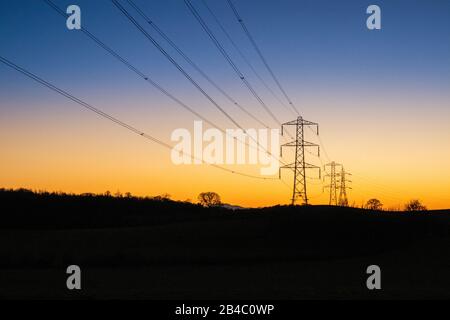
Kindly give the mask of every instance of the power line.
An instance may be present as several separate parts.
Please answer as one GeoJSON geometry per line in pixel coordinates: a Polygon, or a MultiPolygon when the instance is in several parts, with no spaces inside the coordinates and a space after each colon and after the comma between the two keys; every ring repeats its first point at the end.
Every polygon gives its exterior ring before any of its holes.
{"type": "MultiPolygon", "coordinates": [[[[247,134],[247,131],[230,115],[200,86],[172,57],[171,55],[167,53],[155,39],[138,23],[120,3],[116,0],[111,0],[112,2],[130,21],[163,55],[189,80],[214,106],[218,109],[237,127],[247,134]]],[[[274,155],[267,150],[266,148],[262,147],[260,143],[250,135],[248,135],[250,139],[254,141],[260,148],[276,159],[274,155]]],[[[277,159],[278,161],[282,162],[281,160],[277,159]]]]}
{"type": "MultiPolygon", "coordinates": [[[[93,112],[102,117],[142,137],[166,148],[173,150],[172,146],[164,142],[121,120],[93,106],[52,84],[41,78],[35,74],[21,67],[7,59],[1,56],[0,57],[0,62],[13,69],[34,80],[44,86],[67,98],[80,105],[86,109],[93,112]]],[[[183,152],[183,154],[188,156],[192,159],[198,160],[213,167],[235,174],[251,178],[263,180],[279,180],[275,178],[267,178],[251,175],[237,171],[231,170],[218,165],[209,163],[197,158],[190,154],[183,152]]]]}
{"type": "MultiPolygon", "coordinates": [[[[80,31],[81,31],[90,38],[100,47],[106,51],[122,63],[129,69],[135,73],[149,83],[154,87],[179,105],[207,123],[214,127],[219,128],[222,132],[226,131],[216,124],[198,113],[186,104],[165,89],[155,81],[145,74],[140,70],[128,61],[90,32],[85,27],[81,27],[80,31]]],[[[43,0],[52,8],[57,12],[64,17],[67,17],[66,13],[63,11],[50,0],[43,0]]]]}
{"type": "MultiPolygon", "coordinates": [[[[366,182],[364,183],[358,184],[362,190],[363,189],[368,186],[366,185],[370,185],[373,187],[369,187],[370,190],[377,189],[374,193],[382,193],[383,195],[395,200],[401,200],[404,196],[397,192],[384,185],[382,185],[378,183],[368,181],[376,181],[361,175],[353,173],[353,178],[357,180],[360,179],[366,180],[366,182]]],[[[356,183],[356,180],[352,182],[356,183]]]]}
{"type": "Polygon", "coordinates": [[[339,181],[339,187],[340,191],[338,201],[338,205],[341,206],[347,207],[348,206],[347,189],[353,189],[345,184],[348,182],[353,182],[345,177],[353,174],[346,172],[343,166],[341,168],[341,172],[342,173],[338,174],[340,178],[339,181]]]}
{"type": "Polygon", "coordinates": [[[298,113],[293,112],[291,108],[287,107],[285,104],[272,89],[266,82],[262,77],[256,70],[255,68],[236,43],[220,21],[217,16],[209,6],[206,0],[202,0],[204,5],[215,21],[232,45],[243,60],[246,63],[253,73],[259,80],[263,85],[280,104],[295,115],[298,113]]]}
{"type": "Polygon", "coordinates": [[[111,0],[112,2],[139,31],[162,53],[191,83],[223,114],[237,127],[245,131],[239,123],[227,112],[197,83],[184,69],[173,59],[149,33],[138,23],[120,3],[116,0],[111,0]]]}
{"type": "Polygon", "coordinates": [[[323,142],[320,136],[321,135],[317,136],[319,141],[319,145],[320,144],[324,154],[327,160],[327,161],[331,161],[331,160],[328,153],[326,148],[325,147],[323,142]]]}
{"type": "MultiPolygon", "coordinates": [[[[236,8],[231,1],[232,0],[227,0],[229,5],[237,19],[253,46],[255,50],[258,54],[277,85],[296,114],[300,114],[298,110],[286,92],[265,58],[245,24],[239,13],[236,8]]],[[[207,4],[205,0],[201,0],[219,26],[230,41],[237,51],[250,67],[258,77],[262,80],[260,76],[256,72],[251,64],[236,44],[220,22],[217,17],[210,8],[207,4]]],[[[328,161],[330,161],[327,150],[324,145],[322,139],[318,135],[319,142],[321,146],[328,161]]],[[[319,153],[319,159],[325,169],[326,174],[327,172],[326,167],[323,162],[319,153]]],[[[307,127],[312,131],[314,131],[308,125],[307,127]]],[[[265,88],[268,88],[267,84],[265,88]]],[[[190,0],[185,0],[185,2],[188,1],[190,0]]],[[[306,151],[310,153],[307,149],[306,151]]],[[[194,10],[196,9],[192,7],[194,10]]]]}
{"type": "MultiPolygon", "coordinates": [[[[282,93],[285,97],[289,104],[298,115],[299,111],[285,91],[280,82],[273,71],[262,53],[253,37],[246,26],[242,18],[236,8],[233,4],[231,0],[227,0],[228,3],[233,12],[245,33],[249,39],[255,50],[261,59],[263,63],[269,72],[282,93]]],[[[317,136],[322,149],[328,161],[330,161],[330,158],[322,140],[320,136],[317,136]]],[[[205,0],[202,0],[206,7],[211,11],[207,5],[205,0]]],[[[313,130],[309,127],[308,127],[311,131],[313,130]]],[[[222,29],[224,29],[219,23],[222,29]]],[[[216,21],[218,20],[216,17],[216,21]]]]}
{"type": "Polygon", "coordinates": [[[343,166],[333,161],[324,166],[325,169],[328,166],[330,166],[331,173],[330,174],[326,174],[325,177],[329,177],[330,179],[330,185],[324,187],[331,189],[330,190],[329,205],[333,205],[336,206],[338,205],[337,192],[338,186],[336,176],[337,178],[338,174],[336,171],[336,167],[340,166],[341,167],[343,166]]]}
{"type": "MultiPolygon", "coordinates": [[[[135,67],[130,63],[101,41],[91,33],[85,28],[82,28],[82,31],[93,40],[97,44],[127,66],[131,70],[133,71],[146,81],[148,81],[165,94],[178,103],[187,108],[187,109],[203,119],[200,115],[197,114],[183,103],[154,82],[146,75],[141,71],[135,67]]],[[[270,178],[264,178],[250,175],[236,171],[231,170],[218,166],[221,169],[228,171],[228,172],[259,179],[267,180],[270,178]]],[[[66,14],[49,0],[45,0],[49,5],[64,17],[66,17],[66,14]]],[[[206,119],[204,119],[207,123],[212,123],[206,119]]],[[[280,159],[279,161],[284,164],[280,159]]],[[[272,177],[270,180],[274,180],[272,177]]],[[[135,132],[139,134],[139,132],[135,132]]]]}
{"type": "MultiPolygon", "coordinates": [[[[190,107],[158,84],[147,75],[134,66],[127,60],[121,56],[116,52],[95,36],[84,27],[82,27],[81,31],[95,42],[99,46],[105,50],[121,62],[128,68],[134,72],[139,76],[149,83],[179,105],[198,117],[227,135],[230,136],[228,132],[213,122],[204,117],[198,113],[190,107]]],[[[64,17],[66,17],[65,11],[63,11],[50,0],[44,0],[47,4],[57,12],[64,17]]],[[[271,154],[256,141],[257,145],[256,149],[261,149],[266,152],[267,152],[272,156],[271,154]]],[[[245,146],[254,147],[253,146],[244,141],[245,146]]],[[[281,160],[277,159],[278,161],[282,162],[281,160]]],[[[248,137],[252,138],[251,136],[248,137]]],[[[236,140],[240,141],[239,139],[236,140]]]]}
{"type": "MultiPolygon", "coordinates": [[[[264,102],[251,85],[244,76],[243,74],[234,62],[220,43],[206,24],[205,22],[191,3],[190,0],[184,0],[185,3],[190,11],[200,24],[204,30],[208,35],[217,48],[230,65],[235,72],[247,88],[275,122],[281,127],[281,123],[264,102]]],[[[113,0],[111,1],[117,1],[113,0]]]]}
{"type": "Polygon", "coordinates": [[[296,120],[285,123],[281,126],[282,134],[284,126],[295,126],[296,130],[296,139],[293,141],[282,145],[279,152],[282,153],[283,147],[295,147],[295,156],[294,163],[280,167],[279,174],[281,180],[281,169],[290,169],[294,171],[294,177],[292,201],[291,204],[294,205],[298,197],[302,198],[304,205],[308,205],[306,174],[306,169],[319,169],[319,177],[320,179],[321,172],[320,167],[310,164],[305,161],[305,148],[310,147],[314,147],[321,148],[317,145],[304,140],[304,126],[315,126],[318,134],[318,124],[305,120],[299,115],[296,120]]]}
{"type": "Polygon", "coordinates": [[[238,21],[242,27],[245,33],[252,44],[255,50],[261,59],[263,63],[271,75],[273,79],[282,93],[288,102],[289,104],[298,115],[300,113],[289,97],[271,68],[262,53],[251,34],[250,33],[243,20],[239,14],[236,8],[231,1],[232,0],[227,0],[227,1],[238,21]]]}
{"type": "Polygon", "coordinates": [[[269,128],[269,126],[267,125],[251,113],[233,98],[204,72],[201,68],[178,47],[156,24],[155,22],[151,20],[145,12],[131,0],[127,0],[127,1],[150,26],[182,57],[189,64],[198,72],[213,86],[224,96],[233,104],[236,106],[246,114],[264,127],[269,128]]]}
{"type": "MultiPolygon", "coordinates": [[[[298,111],[294,105],[279,81],[263,55],[256,42],[252,36],[239,13],[234,5],[233,6],[232,0],[226,0],[233,12],[245,33],[252,44],[255,50],[258,54],[280,90],[288,101],[291,106],[298,112],[298,111]]],[[[341,174],[343,175],[341,183],[341,193],[339,201],[342,204],[347,204],[347,201],[345,191],[346,188],[345,183],[345,175],[350,173],[346,173],[342,166],[342,170],[341,174]]],[[[318,135],[319,142],[321,146],[328,161],[330,161],[330,158],[324,145],[322,139],[318,135]]]]}

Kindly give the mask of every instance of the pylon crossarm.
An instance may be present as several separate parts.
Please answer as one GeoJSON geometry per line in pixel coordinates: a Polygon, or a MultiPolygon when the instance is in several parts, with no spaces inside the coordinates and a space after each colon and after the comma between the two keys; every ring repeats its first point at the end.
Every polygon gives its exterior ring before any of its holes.
{"type": "Polygon", "coordinates": [[[321,147],[317,144],[313,143],[306,141],[305,141],[302,143],[297,144],[297,142],[295,141],[291,141],[281,145],[281,147],[295,147],[299,146],[306,147],[321,147]]]}
{"type": "Polygon", "coordinates": [[[294,121],[290,121],[282,124],[282,128],[284,126],[292,125],[296,125],[295,126],[298,124],[298,120],[292,120],[294,121]]]}
{"type": "MultiPolygon", "coordinates": [[[[319,169],[319,171],[322,169],[318,166],[307,164],[305,164],[304,168],[307,169],[319,169]]],[[[294,169],[296,168],[295,164],[290,164],[288,165],[282,166],[278,169],[294,169]]],[[[297,169],[300,169],[298,166],[297,169]]]]}
{"type": "Polygon", "coordinates": [[[296,146],[296,142],[295,141],[291,141],[287,143],[281,145],[280,147],[294,147],[296,146]]]}
{"type": "Polygon", "coordinates": [[[329,164],[325,164],[324,166],[342,166],[342,165],[338,163],[333,163],[335,164],[331,163],[327,163],[329,164]]]}
{"type": "Polygon", "coordinates": [[[303,124],[305,126],[318,126],[318,123],[313,122],[306,120],[302,120],[301,124],[303,124]]]}
{"type": "Polygon", "coordinates": [[[308,169],[320,169],[318,170],[322,169],[318,166],[306,163],[305,164],[305,168],[308,169]]]}
{"type": "Polygon", "coordinates": [[[280,169],[290,169],[295,168],[295,164],[293,163],[291,164],[285,165],[280,167],[280,169]]]}
{"type": "Polygon", "coordinates": [[[305,140],[303,144],[302,145],[302,146],[307,147],[319,147],[319,145],[317,144],[306,141],[305,140]]]}
{"type": "Polygon", "coordinates": [[[318,126],[318,123],[317,123],[302,119],[297,119],[299,120],[295,120],[287,122],[282,124],[282,126],[290,126],[288,125],[297,126],[299,123],[299,125],[308,126],[318,126]]]}
{"type": "Polygon", "coordinates": [[[284,126],[296,126],[296,137],[294,141],[291,141],[280,146],[280,155],[282,156],[283,147],[295,147],[295,162],[281,167],[279,169],[279,174],[281,178],[281,169],[290,169],[294,171],[294,179],[292,201],[292,205],[294,205],[297,198],[303,198],[303,204],[308,205],[306,174],[306,169],[319,169],[319,179],[321,179],[321,168],[317,166],[309,164],[305,162],[305,148],[312,147],[317,147],[319,158],[320,156],[320,145],[305,141],[304,128],[306,126],[316,126],[318,135],[318,124],[310,121],[304,120],[300,115],[296,120],[284,123],[281,126],[282,136],[284,133],[284,126]]]}

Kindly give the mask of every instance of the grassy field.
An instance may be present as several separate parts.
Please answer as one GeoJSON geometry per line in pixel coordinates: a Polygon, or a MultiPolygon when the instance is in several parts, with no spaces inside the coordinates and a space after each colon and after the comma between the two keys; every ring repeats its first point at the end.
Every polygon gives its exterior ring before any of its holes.
{"type": "Polygon", "coordinates": [[[235,211],[218,208],[209,209],[190,204],[160,199],[146,199],[56,195],[1,191],[2,219],[0,230],[0,298],[76,298],[99,299],[117,298],[134,299],[314,299],[318,298],[341,299],[376,298],[450,298],[450,212],[444,211],[410,213],[378,212],[357,209],[322,206],[298,207],[277,207],[235,211]],[[66,290],[66,267],[73,263],[82,268],[82,290],[78,292],[66,290]],[[366,287],[366,267],[373,264],[380,265],[382,272],[382,291],[369,291],[366,287]]]}

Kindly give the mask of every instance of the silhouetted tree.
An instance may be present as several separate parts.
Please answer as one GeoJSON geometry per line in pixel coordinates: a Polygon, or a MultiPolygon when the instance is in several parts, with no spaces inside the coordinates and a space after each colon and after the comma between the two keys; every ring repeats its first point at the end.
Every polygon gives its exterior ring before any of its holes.
{"type": "Polygon", "coordinates": [[[171,196],[171,195],[166,193],[158,196],[153,197],[153,200],[161,201],[165,201],[170,200],[171,196]]]}
{"type": "Polygon", "coordinates": [[[368,200],[366,204],[366,209],[373,210],[382,210],[383,205],[380,200],[374,198],[369,200],[368,200]]]}
{"type": "Polygon", "coordinates": [[[203,192],[199,194],[198,199],[199,202],[202,206],[209,207],[219,206],[221,203],[221,199],[219,195],[217,193],[213,192],[203,192]]]}
{"type": "Polygon", "coordinates": [[[419,200],[415,199],[410,201],[405,205],[405,211],[411,212],[416,211],[426,211],[427,209],[419,200]]]}

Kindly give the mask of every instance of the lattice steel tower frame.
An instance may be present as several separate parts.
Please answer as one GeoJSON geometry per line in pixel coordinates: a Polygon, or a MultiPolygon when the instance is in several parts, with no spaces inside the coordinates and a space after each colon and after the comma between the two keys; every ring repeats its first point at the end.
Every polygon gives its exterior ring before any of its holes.
{"type": "Polygon", "coordinates": [[[321,176],[321,168],[317,166],[310,164],[305,161],[305,148],[310,147],[317,147],[318,156],[320,157],[320,149],[319,145],[306,141],[305,140],[304,128],[308,126],[316,127],[316,134],[319,135],[319,127],[317,123],[312,122],[305,120],[300,116],[295,120],[282,124],[281,129],[281,134],[284,135],[284,126],[296,126],[296,140],[289,142],[280,146],[280,156],[282,156],[283,147],[295,147],[295,159],[294,163],[280,167],[279,174],[281,180],[281,169],[289,169],[294,171],[293,191],[291,204],[294,206],[298,198],[302,198],[302,205],[308,205],[306,173],[307,169],[319,169],[319,180],[321,176]]]}
{"type": "Polygon", "coordinates": [[[337,191],[338,187],[336,178],[339,174],[336,173],[336,167],[342,167],[342,165],[333,161],[325,165],[324,168],[325,172],[328,165],[330,168],[330,173],[325,175],[325,177],[329,177],[330,179],[330,184],[324,187],[330,189],[329,205],[333,205],[335,206],[338,204],[337,199],[337,191]]]}
{"type": "Polygon", "coordinates": [[[348,182],[353,182],[345,177],[353,175],[350,173],[346,172],[343,166],[342,165],[341,172],[339,175],[339,187],[340,191],[339,195],[338,204],[340,206],[348,207],[348,201],[346,189],[353,189],[345,184],[348,182]]]}

